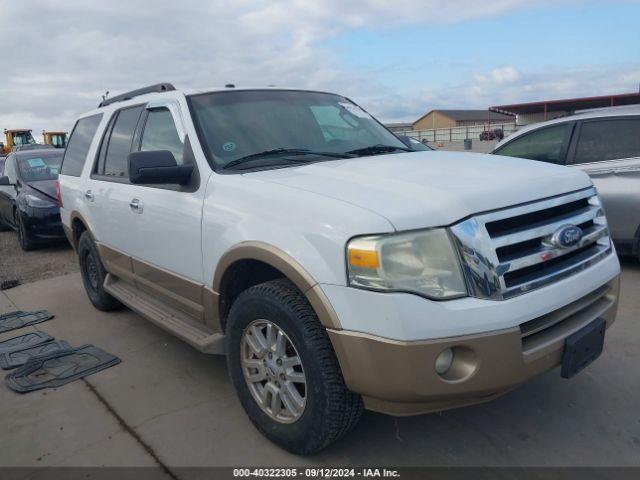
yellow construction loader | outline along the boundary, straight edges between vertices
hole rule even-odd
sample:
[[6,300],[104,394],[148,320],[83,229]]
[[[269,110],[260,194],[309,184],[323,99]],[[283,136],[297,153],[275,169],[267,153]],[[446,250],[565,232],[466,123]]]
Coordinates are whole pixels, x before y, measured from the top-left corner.
[[0,155],[6,155],[11,152],[14,146],[18,146],[36,144],[30,129],[4,129],[5,139],[5,143],[0,142]]
[[67,142],[67,132],[61,131],[47,131],[43,130],[42,133],[45,144],[51,145],[57,148],[66,148]]

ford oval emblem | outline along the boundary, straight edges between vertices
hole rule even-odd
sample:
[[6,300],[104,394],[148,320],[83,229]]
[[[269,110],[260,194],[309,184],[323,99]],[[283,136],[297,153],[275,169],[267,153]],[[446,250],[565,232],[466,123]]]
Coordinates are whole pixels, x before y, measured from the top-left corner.
[[581,228],[577,226],[573,225],[564,225],[558,229],[554,232],[551,238],[551,244],[559,248],[568,248],[574,246],[579,243],[583,236],[583,232]]

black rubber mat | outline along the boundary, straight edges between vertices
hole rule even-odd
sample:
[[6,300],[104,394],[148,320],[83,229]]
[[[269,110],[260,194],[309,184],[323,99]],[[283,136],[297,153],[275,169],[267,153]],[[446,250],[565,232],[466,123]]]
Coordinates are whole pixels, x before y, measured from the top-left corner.
[[45,332],[37,331],[35,332],[30,332],[24,335],[19,336],[0,342],[0,354],[17,350],[28,348],[48,342],[52,341],[54,338]]
[[0,354],[0,368],[7,370],[15,368],[24,365],[31,357],[47,355],[59,351],[72,349],[71,345],[64,341],[52,341],[38,345]]
[[44,388],[55,388],[120,363],[120,359],[92,345],[85,345],[74,349],[63,350],[31,358],[23,365],[7,375],[5,380],[9,388],[19,393],[23,393]]
[[0,333],[16,329],[46,321],[55,317],[44,309],[40,311],[27,312],[21,311],[16,311],[0,315]]

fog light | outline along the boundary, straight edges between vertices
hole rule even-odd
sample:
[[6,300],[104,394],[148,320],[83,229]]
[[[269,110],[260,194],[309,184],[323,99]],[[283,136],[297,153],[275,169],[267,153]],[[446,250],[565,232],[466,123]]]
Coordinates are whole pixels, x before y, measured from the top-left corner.
[[451,366],[453,362],[454,357],[454,353],[452,348],[447,348],[440,353],[436,359],[435,364],[435,370],[439,375],[443,375],[447,373]]

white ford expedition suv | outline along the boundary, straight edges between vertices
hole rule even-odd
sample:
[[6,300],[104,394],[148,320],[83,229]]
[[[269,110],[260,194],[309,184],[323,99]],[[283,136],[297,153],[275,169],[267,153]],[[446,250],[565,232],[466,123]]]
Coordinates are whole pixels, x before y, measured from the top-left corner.
[[169,84],[159,84],[109,99],[77,120],[64,157],[59,180],[61,215],[68,238],[77,251],[86,292],[97,309],[110,311],[124,304],[203,352],[227,354],[230,376],[249,418],[264,435],[292,452],[311,454],[339,438],[356,424],[364,408],[395,415],[413,415],[487,401],[552,368],[561,366],[561,375],[570,378],[598,356],[617,309],[619,265],[597,193],[586,173],[564,167],[517,159],[467,153],[414,152],[350,99],[330,93],[275,88],[177,91]]

